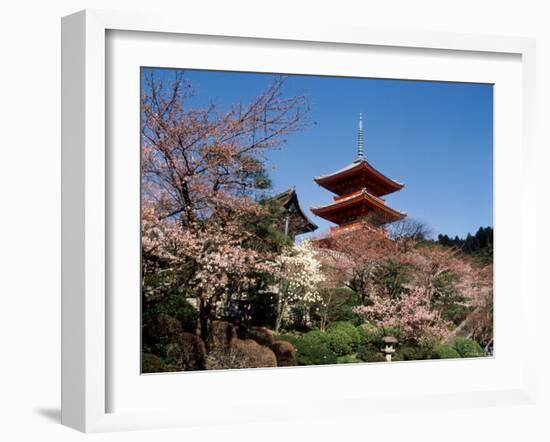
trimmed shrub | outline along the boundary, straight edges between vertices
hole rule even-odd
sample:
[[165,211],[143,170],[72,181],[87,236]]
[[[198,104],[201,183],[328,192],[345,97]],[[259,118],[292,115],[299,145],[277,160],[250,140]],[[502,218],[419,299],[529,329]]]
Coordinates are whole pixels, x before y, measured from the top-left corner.
[[393,362],[402,361],[404,360],[402,355],[398,352],[395,352],[392,356],[392,360]]
[[233,368],[247,368],[270,367],[277,367],[277,360],[274,352],[270,349],[257,343],[257,342],[251,339],[243,340],[237,339],[233,339],[231,343],[231,352],[236,366]]
[[454,347],[459,354],[464,358],[485,356],[485,353],[482,347],[475,341],[471,339],[462,338],[457,336],[454,340]]
[[326,334],[319,331],[310,331],[296,341],[297,359],[299,365],[312,365],[335,364],[337,361],[337,355],[332,350],[327,340]]
[[204,370],[206,366],[205,362],[206,354],[205,344],[199,336],[186,332],[182,332],[178,337],[175,345],[169,353],[169,356],[175,360],[178,366],[185,371]]
[[360,338],[357,353],[357,357],[361,360],[367,362],[381,362],[385,361],[385,355],[380,351],[382,344],[381,340],[384,335],[383,330],[369,323],[364,323],[355,328]]
[[175,316],[180,322],[184,331],[191,333],[195,333],[197,329],[198,318],[199,316],[198,310],[194,307],[186,300],[182,298],[176,303],[175,309]]
[[326,338],[331,350],[338,356],[342,356],[347,355],[353,352],[353,339],[342,329],[336,328],[332,330],[329,330],[326,334]]
[[383,330],[369,323],[364,323],[357,327],[357,331],[359,332],[360,338],[360,345],[374,345],[378,346],[381,345],[381,340],[384,335]]
[[229,348],[217,347],[210,351],[206,357],[206,367],[211,370],[216,369],[231,369],[248,368],[273,367],[277,367],[277,360],[273,351],[266,347],[262,346],[255,341],[250,339],[243,340],[236,338],[232,338]]
[[247,336],[248,334],[248,339],[252,339],[261,345],[271,347],[275,341],[273,337],[273,333],[265,327],[251,327],[248,331]]
[[359,349],[357,356],[361,361],[368,362],[385,362],[385,357],[382,352],[372,347],[365,346]]
[[356,354],[351,354],[349,355],[341,356],[337,358],[337,364],[359,363],[362,362],[357,356]]
[[295,348],[297,343],[297,342],[300,338],[300,336],[289,334],[283,334],[281,335],[274,335],[275,342],[276,341],[284,341],[288,342],[294,346]]
[[209,329],[208,340],[208,349],[228,349],[230,345],[232,339],[236,338],[236,332],[233,326],[229,323],[224,321],[215,320],[210,323]]
[[348,335],[351,340],[351,346],[354,351],[358,349],[359,345],[361,345],[363,341],[363,337],[361,331],[355,326],[349,322],[336,322],[330,326],[328,330],[329,334],[335,331],[341,331]]
[[461,356],[457,351],[456,349],[451,346],[447,345],[440,345],[435,347],[434,352],[434,356],[438,359],[453,359],[460,358]]
[[149,353],[142,353],[142,373],[151,373],[172,372],[179,371],[179,368],[165,363],[159,357]]
[[180,323],[183,331],[195,333],[197,326],[198,318],[199,314],[196,308],[191,305],[180,293],[171,293],[164,297],[160,302],[157,308],[158,312],[162,314],[166,314],[176,318]]
[[143,336],[144,348],[148,343],[147,347],[151,353],[156,355],[162,358],[166,358],[171,347],[173,347],[178,336],[183,330],[179,321],[175,317],[162,313],[155,316],[150,316],[148,324],[143,327]]
[[154,320],[151,325],[151,333],[158,338],[167,338],[170,340],[181,333],[183,330],[180,322],[174,317],[167,314],[161,313]]
[[296,357],[296,351],[294,347],[291,343],[286,341],[280,340],[273,343],[270,348],[274,353],[276,357],[277,361],[277,366],[283,367],[284,366],[294,366],[297,364]]
[[398,345],[395,356],[398,358],[402,358],[402,360],[409,361],[431,359],[432,355],[428,348],[418,345],[408,344]]
[[[143,348],[149,352],[160,357],[165,360],[167,353],[174,344],[178,334],[184,331],[191,333],[195,333],[197,328],[198,318],[198,311],[184,296],[180,288],[174,289],[163,285],[169,281],[164,281],[162,277],[160,281],[150,281],[153,286],[158,287],[158,292],[154,294],[150,293],[146,294],[146,290],[143,290],[142,297],[142,326],[141,335]],[[165,321],[165,318],[171,318],[171,324]],[[144,278],[151,278],[147,276]]]
[[225,369],[238,368],[234,366],[234,359],[231,354],[229,348],[225,349],[221,347],[215,347],[210,349],[206,356],[205,364],[207,370],[214,370]]

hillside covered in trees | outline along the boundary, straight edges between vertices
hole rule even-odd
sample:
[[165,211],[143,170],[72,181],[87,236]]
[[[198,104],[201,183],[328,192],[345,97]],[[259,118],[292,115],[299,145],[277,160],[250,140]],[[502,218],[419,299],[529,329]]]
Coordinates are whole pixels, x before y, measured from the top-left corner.
[[474,235],[469,233],[465,238],[460,238],[456,235],[453,239],[447,235],[438,234],[437,243],[443,246],[451,247],[455,247],[465,253],[465,254],[478,257],[488,263],[493,261],[493,228],[489,226],[487,227],[480,227]]

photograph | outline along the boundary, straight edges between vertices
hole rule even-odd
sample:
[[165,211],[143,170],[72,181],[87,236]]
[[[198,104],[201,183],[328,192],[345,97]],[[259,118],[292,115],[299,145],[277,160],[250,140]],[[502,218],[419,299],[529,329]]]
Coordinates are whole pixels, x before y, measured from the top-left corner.
[[141,242],[141,331],[141,373],[151,373],[375,363],[490,357],[495,355],[493,324],[493,84],[204,70],[189,68],[140,67]]

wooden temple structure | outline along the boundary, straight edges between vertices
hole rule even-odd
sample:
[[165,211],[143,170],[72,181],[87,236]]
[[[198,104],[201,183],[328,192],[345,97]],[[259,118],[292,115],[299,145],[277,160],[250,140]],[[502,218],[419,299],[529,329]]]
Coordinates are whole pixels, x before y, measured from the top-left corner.
[[335,194],[332,203],[325,206],[310,208],[314,214],[336,224],[336,226],[331,228],[331,234],[345,233],[358,229],[366,224],[376,228],[405,218],[406,214],[389,207],[382,197],[402,189],[405,185],[389,178],[377,170],[365,159],[364,150],[364,139],[362,115],[359,120],[358,145],[358,156],[352,163],[333,173],[324,176],[314,177],[314,181],[319,185]]
[[297,194],[294,187],[273,197],[272,200],[278,202],[284,208],[284,215],[278,227],[282,232],[294,239],[298,235],[315,231],[319,227],[311,221],[303,211],[300,206]]

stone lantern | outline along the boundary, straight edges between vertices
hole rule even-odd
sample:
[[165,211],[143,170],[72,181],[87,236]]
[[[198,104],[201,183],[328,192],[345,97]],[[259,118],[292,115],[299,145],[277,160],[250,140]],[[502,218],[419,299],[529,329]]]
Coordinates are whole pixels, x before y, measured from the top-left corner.
[[395,347],[398,342],[398,341],[395,337],[391,336],[386,336],[382,338],[383,348],[382,346],[381,350],[385,355],[387,363],[392,361],[392,354],[396,351]]

